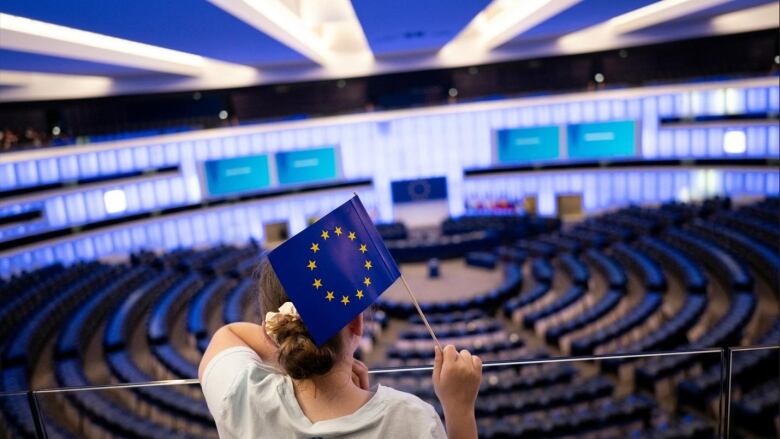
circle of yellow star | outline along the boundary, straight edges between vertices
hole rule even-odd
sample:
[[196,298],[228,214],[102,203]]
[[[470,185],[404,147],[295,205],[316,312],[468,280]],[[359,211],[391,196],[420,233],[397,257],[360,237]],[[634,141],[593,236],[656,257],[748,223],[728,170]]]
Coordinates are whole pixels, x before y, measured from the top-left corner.
[[329,232],[327,230],[323,230],[321,234],[321,237],[325,240],[327,240],[330,236],[329,237]]
[[348,235],[348,239],[351,239],[349,240],[354,241],[356,239],[356,235],[355,232],[350,231]]
[[358,290],[357,289],[356,296],[358,299],[362,299],[364,295],[362,290]]
[[366,260],[364,267],[369,270],[373,267],[372,262],[370,260]]
[[310,250],[312,250],[315,254],[318,250],[319,252],[319,247],[318,243],[312,243]]
[[326,295],[326,299],[329,301],[332,301],[334,298],[334,293],[332,291],[328,291]]
[[362,254],[363,253],[367,252],[367,246],[365,244],[361,244],[359,250]]
[[323,286],[322,285],[321,279],[315,279],[313,285],[316,288],[314,289],[318,289]]
[[311,270],[314,270],[316,267],[317,269],[316,263],[314,260],[309,260],[307,267],[308,268]]
[[341,303],[342,303],[346,306],[349,302],[349,297],[347,296],[342,296],[342,298]]
[[336,227],[334,231],[334,232],[337,236],[341,236],[343,232],[342,231],[341,227]]
[[370,286],[371,284],[371,279],[369,277],[365,277],[363,283],[365,284],[363,285]]

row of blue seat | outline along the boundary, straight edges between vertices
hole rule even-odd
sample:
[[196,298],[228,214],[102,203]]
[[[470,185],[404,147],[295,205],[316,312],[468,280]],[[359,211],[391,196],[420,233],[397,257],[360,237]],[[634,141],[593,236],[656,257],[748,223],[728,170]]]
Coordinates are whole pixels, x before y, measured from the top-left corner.
[[603,275],[607,283],[608,289],[615,291],[625,291],[627,287],[627,278],[625,268],[613,258],[596,249],[592,248],[585,252],[586,260],[595,266],[598,271]]
[[722,226],[698,221],[693,223],[692,229],[703,236],[717,243],[732,253],[741,255],[752,265],[756,272],[762,274],[772,288],[776,290],[780,287],[780,255],[762,242],[757,241],[741,232]]
[[139,286],[144,280],[148,280],[154,277],[153,270],[148,267],[141,266],[132,268],[123,274],[106,288],[100,290],[87,299],[71,316],[65,323],[58,336],[55,351],[56,358],[73,358],[83,353],[90,335],[96,331],[101,323],[100,317],[104,315],[115,306],[117,301]]
[[384,223],[376,224],[377,230],[379,233],[383,240],[400,240],[407,239],[408,233],[406,226],[402,223],[398,222],[392,223]]
[[529,328],[533,327],[537,321],[550,316],[564,309],[582,298],[587,290],[582,285],[572,285],[565,293],[539,309],[527,314],[523,318],[523,324]]
[[36,360],[44,345],[51,339],[51,335],[71,311],[92,294],[98,288],[111,287],[105,284],[120,272],[118,268],[106,266],[98,266],[91,272],[45,303],[27,318],[23,325],[16,332],[13,340],[4,353],[3,362],[4,366],[24,364],[31,366],[35,364]]
[[[68,285],[73,281],[84,276],[97,266],[93,263],[78,263],[66,270],[55,270],[50,278],[40,278],[34,274],[29,275],[30,279],[26,289],[17,292],[14,298],[9,297],[0,309],[0,334],[12,334],[17,330],[17,326],[26,320],[30,314],[36,312],[40,306],[60,288],[64,285]],[[8,337],[0,337],[0,352],[12,341]]]
[[576,241],[584,248],[589,248],[602,249],[608,245],[611,241],[610,235],[604,233],[591,230],[584,227],[578,227],[566,232],[559,232],[560,236],[572,240]]
[[558,256],[558,258],[562,269],[568,276],[572,284],[586,288],[589,280],[590,280],[590,274],[587,266],[572,253],[564,253]]
[[560,413],[550,413],[538,412],[520,417],[516,420],[504,418],[485,418],[479,429],[479,437],[490,439],[523,437],[528,438],[573,437],[587,434],[592,431],[604,429],[613,429],[618,426],[630,424],[635,421],[648,426],[656,403],[649,398],[641,395],[631,395],[622,399],[604,398],[593,401],[575,411],[567,411]]
[[611,247],[615,256],[619,258],[629,267],[634,271],[638,273],[644,288],[651,291],[663,292],[667,290],[667,283],[666,276],[657,261],[635,247],[620,242],[615,244]]
[[[780,357],[774,349],[759,349],[734,354],[730,372],[733,378],[733,383],[743,389],[748,390],[763,382],[765,377],[774,375],[780,367]],[[722,373],[720,363],[707,368],[703,373],[683,381],[678,385],[679,393],[685,402],[702,410],[708,402],[719,395],[722,378]],[[775,345],[780,344],[780,319],[776,319],[773,325],[756,341],[756,345]]]
[[190,272],[165,291],[158,300],[154,303],[147,326],[147,339],[152,344],[168,343],[169,342],[172,319],[174,316],[173,310],[182,308],[203,285],[203,279],[196,273]]
[[[508,337],[506,338],[492,342],[488,342],[477,344],[473,344],[469,349],[473,354],[480,355],[484,355],[492,353],[497,353],[509,350],[515,350],[524,346],[522,339],[517,338],[513,339]],[[426,360],[430,365],[434,356],[434,352],[432,345],[419,348],[419,349],[406,347],[390,346],[386,351],[387,358],[405,360],[419,359]],[[444,338],[438,334],[438,338]]]
[[700,258],[716,277],[720,277],[729,290],[736,291],[750,291],[753,286],[753,278],[746,266],[734,255],[715,245],[711,242],[699,236],[691,230],[669,229],[664,233],[666,238],[694,257]]
[[557,249],[553,244],[533,239],[534,240],[527,239],[518,241],[515,245],[517,248],[522,250],[532,256],[539,259],[546,260],[554,258],[557,253]]
[[[96,391],[75,391],[66,393],[66,398],[94,423],[110,433],[124,437],[136,439],[165,439],[174,437],[181,438],[194,439],[190,435],[168,428],[145,417],[128,411],[104,396],[104,393]],[[82,387],[90,384],[84,373],[83,365],[79,359],[71,359],[57,362],[55,370],[59,384],[66,387]]]
[[251,279],[245,278],[235,287],[227,293],[223,309],[223,322],[226,324],[241,321],[243,320],[243,314],[248,302],[251,298],[252,287],[253,285]]
[[682,278],[685,290],[690,294],[702,294],[706,293],[708,282],[703,270],[700,265],[684,253],[675,247],[664,241],[655,237],[644,236],[638,242],[639,248],[645,251],[653,257],[666,264],[667,267]]
[[[448,313],[472,309],[483,310],[494,310],[511,297],[515,296],[522,286],[523,279],[521,267],[513,264],[507,264],[504,269],[504,278],[499,286],[491,291],[468,298],[454,301],[421,303],[420,307],[424,313],[429,314]],[[381,298],[377,303],[378,307],[390,316],[400,318],[407,318],[417,312],[412,303],[392,301]]]
[[779,201],[779,197],[775,196],[773,197],[766,197],[765,199],[747,206],[743,206],[740,210],[746,212],[756,219],[772,225],[777,224],[777,216]]
[[506,316],[511,318],[514,312],[539,300],[547,294],[550,290],[550,283],[537,283],[531,290],[516,297],[511,298],[505,302],[502,308]]
[[637,235],[632,230],[615,224],[609,224],[602,222],[597,219],[587,219],[573,227],[571,233],[577,235],[581,232],[600,235],[605,237],[608,242],[620,242],[633,241]]
[[551,284],[554,272],[553,267],[549,259],[540,258],[534,260],[532,264],[531,271],[532,275],[536,282],[541,283]]
[[31,285],[39,286],[46,282],[50,282],[52,279],[65,272],[65,267],[60,263],[55,263],[30,272],[22,271],[24,272],[12,276],[7,279],[0,278],[0,317],[5,314],[6,305],[13,301],[20,301],[27,294],[31,291]]
[[769,246],[776,253],[780,252],[780,227],[776,223],[769,223],[753,217],[748,212],[738,212],[729,211],[727,212],[720,212],[707,219],[712,223],[725,226],[743,233],[749,236],[756,241]]
[[629,209],[625,209],[621,211],[600,217],[600,221],[631,230],[635,235],[639,236],[655,234],[659,232],[664,225],[658,218],[642,215],[640,211],[633,210],[633,212]]
[[775,376],[775,378],[742,395],[742,397],[732,402],[733,412],[733,423],[747,429],[754,434],[764,437],[771,437],[777,434],[777,426],[780,420],[780,382]]
[[[33,415],[26,393],[15,396],[6,395],[0,398],[0,435],[7,435],[3,437],[33,439],[38,437]],[[19,366],[0,369],[0,393],[7,391],[11,392],[28,389],[29,383],[27,376],[27,370],[23,367]],[[51,439],[76,439],[47,416],[39,420],[47,437]]]
[[[476,335],[482,335],[496,332],[503,329],[503,325],[497,320],[490,318],[479,318],[470,320],[450,323],[431,323],[431,327],[435,332],[439,338],[447,338],[462,337]],[[430,336],[426,328],[420,324],[413,324],[399,332],[398,339],[409,340],[428,339]]]
[[103,345],[105,350],[110,351],[124,349],[128,345],[131,333],[135,329],[137,322],[152,301],[170,286],[175,283],[181,274],[173,270],[165,269],[126,297],[109,317],[104,333]]
[[470,252],[466,254],[464,259],[466,264],[472,266],[489,269],[494,269],[498,263],[498,259],[497,255],[491,252],[486,252]]
[[534,238],[534,241],[547,244],[555,248],[556,253],[571,253],[579,256],[583,249],[583,244],[579,241],[559,233],[551,235],[544,235]]
[[[165,412],[208,427],[214,427],[214,422],[203,398],[194,398],[169,386],[144,386],[133,388],[132,391],[149,403],[161,409]],[[155,381],[153,377],[149,376],[138,367],[126,350],[114,352],[106,355],[106,361],[113,375],[122,382],[141,383]]]
[[[463,322],[468,322],[480,319],[484,319],[487,315],[485,311],[476,309],[470,309],[463,311],[454,311],[450,313],[435,313],[426,315],[428,322],[433,325],[436,324],[445,324]],[[407,321],[413,324],[418,325],[423,323],[419,315],[413,314]]]
[[426,261],[434,258],[443,259],[450,259],[462,257],[469,252],[494,249],[499,243],[499,237],[493,230],[454,235],[446,235],[424,239],[411,239],[386,242],[386,246],[393,257],[397,262],[417,262]]
[[[513,366],[495,366],[483,369],[483,376],[478,394],[478,398],[518,392],[530,392],[541,391],[552,386],[569,385],[580,375],[577,368],[570,364],[556,363],[549,363],[541,365],[524,366],[520,368]],[[437,399],[429,370],[413,370],[398,374],[380,375],[379,382],[385,385],[412,393],[424,399]],[[532,358],[546,358],[546,355],[537,355]]]
[[512,215],[468,215],[457,218],[451,218],[444,221],[441,227],[442,233],[446,235],[454,235],[487,230],[493,231],[501,240],[512,241],[541,233],[554,231],[560,229],[560,220],[552,218],[522,216],[511,214]]
[[597,321],[615,308],[625,296],[624,291],[609,290],[593,305],[580,314],[571,319],[549,328],[545,332],[545,339],[552,344],[557,344],[562,337]]
[[[620,348],[621,352],[630,353],[656,351],[661,350],[670,350],[688,343],[687,333],[703,315],[708,302],[706,296],[697,294],[687,296],[685,301],[677,312],[660,326],[637,341]],[[634,361],[631,359],[613,359],[602,362],[605,369],[614,370],[621,364]]]
[[662,300],[661,294],[656,292],[647,291],[639,302],[632,308],[610,325],[596,330],[571,342],[571,350],[574,355],[584,355],[591,354],[599,346],[609,342],[621,336],[642,323],[661,306]]
[[[699,349],[717,346],[726,346],[738,343],[742,335],[742,331],[748,324],[756,306],[755,296],[751,293],[739,293],[732,297],[728,312],[707,332],[700,338],[679,347],[690,349]],[[679,356],[659,357],[648,360],[644,365],[636,370],[636,379],[638,383],[652,389],[658,380],[668,377],[695,364],[702,364],[713,363],[719,360],[719,356],[711,355],[677,355]]]
[[663,227],[675,226],[681,224],[695,215],[695,212],[690,209],[690,205],[674,203],[664,203],[660,208],[650,208],[635,206],[629,206],[621,211],[630,216],[639,218],[650,219],[658,223]]
[[208,337],[209,333],[208,320],[208,313],[219,301],[223,300],[226,293],[234,288],[238,284],[235,280],[217,276],[209,281],[205,286],[198,291],[189,303],[186,320],[188,333],[198,340]]
[[483,368],[484,375],[479,392],[479,396],[485,396],[505,394],[509,392],[526,392],[538,389],[542,390],[551,386],[566,384],[570,384],[578,374],[577,369],[569,364],[549,363],[541,366],[525,367],[520,370],[505,369],[496,373]]
[[248,246],[242,248],[224,247],[222,252],[215,258],[209,261],[202,269],[204,273],[210,276],[228,276],[236,278],[244,278],[256,265],[258,261],[257,257],[261,250],[258,244],[253,239]]
[[531,390],[514,391],[481,397],[476,401],[475,412],[478,418],[487,416],[494,417],[515,416],[534,411],[550,410],[563,406],[572,406],[604,397],[610,396],[614,390],[614,386],[609,379],[603,376],[597,376],[593,378]]

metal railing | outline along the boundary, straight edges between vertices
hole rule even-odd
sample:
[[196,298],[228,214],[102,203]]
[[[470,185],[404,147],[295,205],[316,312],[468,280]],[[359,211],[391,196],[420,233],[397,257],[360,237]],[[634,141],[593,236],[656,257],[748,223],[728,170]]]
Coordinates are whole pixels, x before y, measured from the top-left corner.
[[[517,367],[561,363],[591,362],[609,360],[636,360],[652,358],[692,355],[718,355],[719,359],[715,362],[720,363],[720,394],[718,404],[718,423],[717,432],[719,438],[729,438],[731,433],[731,408],[733,379],[732,372],[734,353],[764,350],[776,350],[780,354],[780,345],[761,345],[740,347],[695,349],[633,354],[616,354],[558,357],[522,360],[484,362],[483,370],[498,368]],[[45,395],[92,391],[142,388],[147,387],[193,385],[199,384],[198,379],[178,379],[173,380],[74,387],[37,389],[13,392],[0,392],[0,398],[25,397],[34,422],[36,435],[40,438],[48,438],[44,423],[39,398]],[[433,365],[415,367],[383,368],[370,370],[369,375],[378,376],[426,371],[432,371]]]

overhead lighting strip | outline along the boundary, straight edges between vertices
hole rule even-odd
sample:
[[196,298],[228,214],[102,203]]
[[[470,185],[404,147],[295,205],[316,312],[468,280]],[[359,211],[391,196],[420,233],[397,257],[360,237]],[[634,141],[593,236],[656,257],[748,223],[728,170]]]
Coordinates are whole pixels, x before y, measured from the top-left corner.
[[110,36],[8,14],[0,13],[0,48],[82,60],[130,67],[148,70],[190,76],[196,76],[200,74],[207,62],[202,56]]

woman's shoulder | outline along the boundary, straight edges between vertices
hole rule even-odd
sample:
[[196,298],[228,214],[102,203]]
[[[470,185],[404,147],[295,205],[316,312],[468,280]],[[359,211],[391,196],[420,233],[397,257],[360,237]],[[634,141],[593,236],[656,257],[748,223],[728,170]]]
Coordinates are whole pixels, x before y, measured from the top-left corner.
[[381,424],[387,427],[384,437],[433,438],[446,438],[441,420],[432,405],[413,394],[380,385],[377,392],[381,399],[381,403],[383,407]]
[[389,387],[380,385],[377,392],[381,397],[382,403],[388,408],[392,407],[401,410],[418,410],[424,412],[427,414],[435,413],[435,411],[431,405],[420,398],[416,395]]

